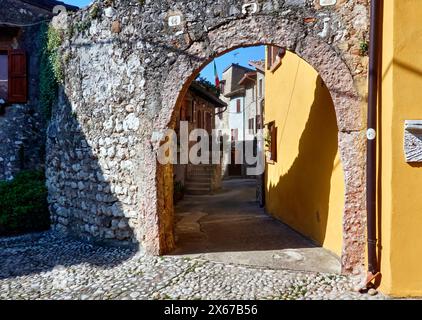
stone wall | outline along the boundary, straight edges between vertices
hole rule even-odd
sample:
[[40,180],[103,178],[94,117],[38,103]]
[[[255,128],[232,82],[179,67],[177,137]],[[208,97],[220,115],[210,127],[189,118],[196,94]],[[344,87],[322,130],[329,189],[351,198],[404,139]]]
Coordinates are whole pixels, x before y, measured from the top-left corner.
[[[364,147],[364,83],[366,79],[366,57],[361,55],[359,49],[367,34],[367,0],[338,1],[336,6],[320,7],[312,0],[300,0],[258,1],[258,12],[242,14],[243,1],[227,0],[186,1],[117,0],[95,3],[89,8],[79,12],[62,24],[64,36],[63,48],[65,83],[49,129],[47,152],[49,198],[55,228],[97,241],[119,240],[125,243],[138,243],[150,253],[157,254],[167,252],[174,247],[173,229],[172,182],[173,175],[171,166],[158,166],[155,155],[162,132],[172,125],[184,94],[198,71],[214,57],[236,47],[257,44],[273,44],[285,47],[303,58],[317,70],[331,92],[336,109],[339,131],[339,142],[345,173],[347,199],[344,214],[344,247],[342,260],[344,272],[361,272],[364,263],[365,225],[364,178],[365,174]],[[172,27],[168,25],[169,17],[179,14],[181,23]]]

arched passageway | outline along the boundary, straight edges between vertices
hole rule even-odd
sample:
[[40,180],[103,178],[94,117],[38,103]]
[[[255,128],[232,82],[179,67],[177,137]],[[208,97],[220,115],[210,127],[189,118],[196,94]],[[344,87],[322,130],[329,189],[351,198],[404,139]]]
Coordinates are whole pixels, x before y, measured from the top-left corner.
[[[261,44],[274,45],[285,48],[303,59],[317,71],[330,93],[335,108],[338,130],[338,145],[344,172],[344,198],[342,260],[343,272],[363,272],[365,245],[365,139],[361,98],[366,93],[359,89],[358,83],[366,81],[364,58],[354,52],[367,33],[367,8],[363,5],[350,5],[321,6],[311,1],[270,1],[248,5],[241,1],[228,0],[223,2],[210,0],[198,2],[181,0],[160,2],[117,1],[112,5],[100,2],[61,21],[58,28],[62,28],[63,86],[48,129],[47,156],[47,173],[50,207],[55,229],[69,232],[88,239],[104,242],[138,243],[151,254],[163,254],[174,249],[173,192],[171,167],[157,163],[157,152],[163,132],[172,127],[175,115],[190,82],[202,67],[215,57],[235,48]],[[354,18],[356,23],[347,23]]]
[[[337,54],[328,45],[317,38],[310,35],[303,37],[296,34],[297,30],[284,26],[280,20],[274,21],[278,28],[273,28],[268,32],[262,32],[262,28],[268,24],[268,20],[262,20],[261,23],[239,20],[230,23],[214,30],[208,34],[210,42],[193,44],[192,48],[193,54],[180,56],[168,76],[162,97],[163,107],[170,111],[163,113],[163,123],[168,121],[165,127],[172,128],[175,114],[179,111],[181,100],[192,80],[203,66],[217,56],[225,53],[236,48],[262,44],[269,44],[285,48],[303,59],[316,70],[327,87],[332,99],[336,115],[338,131],[338,145],[344,172],[345,192],[344,199],[342,260],[343,272],[350,272],[362,268],[363,264],[364,240],[364,215],[365,211],[363,182],[365,165],[363,161],[364,139],[361,129],[362,124],[360,100],[354,86],[353,79],[347,67]],[[172,172],[170,167],[157,165],[157,181],[163,181],[158,186],[163,188],[159,194],[163,204],[170,202]],[[165,225],[162,230],[167,230],[162,239],[172,249],[174,245],[172,230],[173,218],[173,209],[171,205],[166,207],[157,208],[162,220]],[[237,30],[242,30],[240,35],[236,34]],[[192,56],[202,58],[193,60]]]
[[[213,260],[256,265],[266,267],[325,272],[340,272],[340,262],[324,247],[340,256],[342,249],[342,221],[344,201],[344,175],[338,149],[338,128],[334,106],[329,91],[319,75],[309,64],[295,54],[273,46],[256,46],[227,51],[199,72],[209,76],[208,69],[216,68],[216,61],[222,71],[219,91],[211,82],[201,77],[190,83],[171,124],[176,134],[167,138],[177,140],[177,162],[167,168],[174,178],[174,194],[178,196],[186,194],[184,200],[177,199],[174,210],[175,250],[171,254],[184,254],[204,257]],[[193,131],[197,128],[205,128],[203,112],[216,113],[211,126],[215,131],[207,130],[205,140],[221,142],[215,149],[218,154],[216,163],[208,163],[207,157],[201,159],[204,163],[198,164],[191,150],[200,145]],[[247,145],[258,145],[258,150],[266,150],[267,156],[263,155],[264,166],[257,177],[252,170],[248,175]],[[242,161],[235,165],[235,154],[243,154]],[[260,206],[259,193],[261,189],[266,207]],[[189,155],[189,164],[181,164],[184,155]],[[240,58],[246,64],[240,65],[232,62]],[[251,62],[250,54],[260,60]],[[265,112],[259,108],[266,101]],[[237,166],[240,170],[230,170]]]

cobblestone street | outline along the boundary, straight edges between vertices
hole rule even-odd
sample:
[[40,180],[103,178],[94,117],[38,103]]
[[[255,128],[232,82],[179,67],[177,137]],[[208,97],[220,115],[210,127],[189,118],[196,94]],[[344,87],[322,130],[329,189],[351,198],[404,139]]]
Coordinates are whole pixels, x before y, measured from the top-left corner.
[[45,233],[0,240],[0,299],[7,299],[145,299],[329,299],[384,299],[380,294],[374,297],[353,292],[353,279],[339,275],[266,269],[233,264],[211,262],[203,259],[180,257],[153,257],[123,249],[97,247],[66,238],[61,238],[49,232]]

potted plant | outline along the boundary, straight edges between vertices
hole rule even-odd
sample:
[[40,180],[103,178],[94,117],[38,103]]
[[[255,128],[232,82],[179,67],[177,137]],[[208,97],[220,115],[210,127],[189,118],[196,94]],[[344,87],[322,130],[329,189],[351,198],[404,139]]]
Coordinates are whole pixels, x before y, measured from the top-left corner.
[[175,204],[180,201],[183,200],[184,196],[185,189],[183,183],[180,181],[175,181],[174,184],[174,192],[173,196],[174,204]]

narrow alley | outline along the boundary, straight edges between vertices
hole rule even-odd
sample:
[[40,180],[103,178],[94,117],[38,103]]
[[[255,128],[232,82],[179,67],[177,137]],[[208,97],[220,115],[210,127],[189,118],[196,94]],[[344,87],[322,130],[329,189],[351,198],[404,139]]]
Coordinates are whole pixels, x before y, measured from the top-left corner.
[[232,179],[224,181],[222,190],[216,194],[212,195],[195,196],[187,195],[176,207],[176,233],[177,249],[172,253],[178,255],[198,257],[211,261],[263,267],[274,269],[283,269],[335,273],[340,273],[341,269],[339,258],[332,253],[316,245],[281,222],[266,214],[264,210],[260,208],[255,200],[256,180]]

